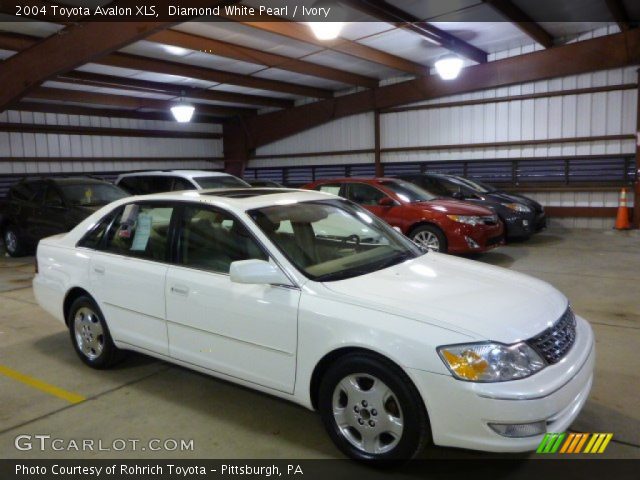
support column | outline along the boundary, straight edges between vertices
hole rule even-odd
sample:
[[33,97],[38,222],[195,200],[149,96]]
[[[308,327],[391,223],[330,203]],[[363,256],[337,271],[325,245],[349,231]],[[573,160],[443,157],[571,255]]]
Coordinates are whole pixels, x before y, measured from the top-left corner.
[[637,112],[636,135],[636,149],[635,162],[636,178],[634,186],[634,203],[631,226],[636,229],[640,228],[640,68],[638,71],[639,80],[638,85]]
[[223,125],[223,144],[224,154],[225,172],[232,174],[239,177],[243,177],[245,167],[248,162],[251,155],[251,150],[248,146],[248,137],[243,123],[241,119],[235,119],[228,122]]
[[381,145],[380,118],[380,111],[375,109],[374,114],[374,151],[375,173],[376,177],[380,177],[384,176],[384,170],[383,166],[381,162]]

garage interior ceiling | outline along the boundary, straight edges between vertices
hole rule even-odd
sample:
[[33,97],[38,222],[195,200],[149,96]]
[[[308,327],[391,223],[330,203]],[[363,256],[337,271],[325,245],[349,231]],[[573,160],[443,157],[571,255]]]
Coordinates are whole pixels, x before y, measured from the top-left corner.
[[[537,42],[537,49],[553,48],[576,40],[580,34],[602,25],[591,22],[535,22],[534,14],[527,12],[527,2],[520,0],[464,0],[456,3],[393,0],[377,1],[352,0],[348,3],[364,22],[347,24],[339,39],[331,42],[321,42],[315,39],[307,26],[290,22],[252,22],[227,18],[225,22],[184,22],[163,30],[150,31],[145,39],[135,39],[115,52],[100,54],[68,71],[44,76],[42,86],[23,92],[21,100],[0,107],[36,111],[75,112],[80,107],[99,115],[106,115],[105,106],[132,117],[149,118],[149,114],[164,116],[169,105],[183,96],[197,107],[199,121],[221,123],[233,117],[247,117],[358,91],[372,89],[383,83],[406,81],[428,75],[435,60],[451,50],[464,57],[466,66],[493,60],[494,53]],[[8,21],[15,8],[3,2],[0,17],[0,59],[4,61],[34,45],[43,46],[43,40],[74,26],[40,21]],[[602,10],[602,18],[609,18],[625,32],[629,27],[629,15],[637,14],[635,2],[618,0],[582,0],[572,3],[574,10],[562,13],[571,21],[572,12],[579,12],[581,7]],[[536,2],[536,11],[543,15],[557,7],[557,2],[546,1]],[[259,5],[255,0],[244,0],[245,5]],[[495,21],[473,22],[474,17]],[[286,3],[274,0],[273,6]]]

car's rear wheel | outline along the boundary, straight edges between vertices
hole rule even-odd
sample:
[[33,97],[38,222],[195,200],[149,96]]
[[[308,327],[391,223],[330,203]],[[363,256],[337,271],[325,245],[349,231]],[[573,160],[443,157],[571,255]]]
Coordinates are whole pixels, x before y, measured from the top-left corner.
[[74,301],[69,310],[68,323],[72,342],[77,354],[84,363],[96,369],[103,369],[109,367],[121,359],[122,353],[114,344],[103,316],[94,300],[86,296],[81,296]]
[[447,249],[447,242],[445,234],[438,227],[431,225],[420,225],[411,231],[409,235],[412,241],[429,250],[446,253]]
[[3,239],[6,251],[10,256],[14,257],[18,257],[24,255],[25,250],[24,243],[21,239],[17,230],[13,225],[9,225],[4,228],[3,235]]
[[372,354],[356,353],[341,358],[328,369],[321,382],[318,402],[324,425],[333,441],[344,454],[357,460],[390,461],[394,462],[411,459],[421,451],[429,438],[429,429],[427,415],[421,398],[415,387],[403,371],[393,363]]

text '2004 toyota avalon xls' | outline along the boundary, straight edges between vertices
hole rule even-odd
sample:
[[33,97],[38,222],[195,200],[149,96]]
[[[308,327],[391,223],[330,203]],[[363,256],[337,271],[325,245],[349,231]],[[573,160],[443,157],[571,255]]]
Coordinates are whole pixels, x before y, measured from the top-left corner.
[[546,283],[518,273],[468,260],[425,251],[359,206],[335,196],[319,192],[258,188],[162,194],[127,198],[104,207],[67,234],[47,238],[39,243],[34,288],[39,305],[69,327],[71,341],[80,358],[91,367],[105,368],[120,358],[122,350],[135,350],[319,410],[330,437],[344,453],[354,458],[393,460],[412,458],[428,443],[490,451],[522,451],[535,449],[546,431],[561,432],[568,428],[586,401],[591,386],[595,355],[593,333],[588,323],[573,313],[565,296]]

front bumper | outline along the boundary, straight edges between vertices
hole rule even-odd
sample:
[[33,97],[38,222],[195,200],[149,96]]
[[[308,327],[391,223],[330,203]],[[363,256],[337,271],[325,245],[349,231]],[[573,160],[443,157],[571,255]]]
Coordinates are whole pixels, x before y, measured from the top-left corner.
[[510,438],[499,435],[489,427],[489,423],[515,424],[545,421],[547,425],[547,432],[561,433],[568,429],[583,407],[592,386],[595,358],[594,337],[589,325],[583,318],[577,317],[576,341],[567,355],[560,361],[525,379],[498,383],[478,383],[456,380],[451,376],[410,369],[409,373],[423,397],[429,415],[434,443],[441,446],[448,446],[495,452],[515,452],[535,450],[542,440],[543,435],[521,438]]
[[543,209],[542,211],[536,214],[535,227],[535,231],[539,231],[547,227],[547,219],[546,214]]
[[504,227],[502,222],[498,220],[498,223],[491,225],[482,225],[474,226],[453,222],[451,226],[445,232],[447,237],[448,245],[448,252],[457,254],[468,253],[476,253],[485,252],[504,244]]
[[505,234],[506,238],[529,238],[536,230],[536,221],[535,214],[531,213],[532,214],[520,215],[511,215],[501,218],[505,226]]

